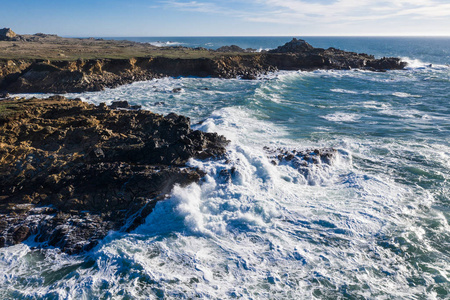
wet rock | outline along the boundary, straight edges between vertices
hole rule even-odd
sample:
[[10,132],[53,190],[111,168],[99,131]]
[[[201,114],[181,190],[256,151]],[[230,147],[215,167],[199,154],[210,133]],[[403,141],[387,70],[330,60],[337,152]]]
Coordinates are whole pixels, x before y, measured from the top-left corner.
[[199,180],[205,174],[198,169],[186,167],[186,162],[193,157],[205,159],[224,156],[228,141],[221,135],[191,130],[189,118],[172,113],[165,117],[148,111],[123,109],[118,110],[113,108],[129,108],[129,103],[125,101],[117,103],[108,108],[103,105],[96,106],[79,101],[72,101],[58,95],[47,99],[12,99],[2,100],[2,104],[15,108],[4,112],[0,126],[0,155],[2,159],[0,170],[0,246],[7,246],[22,242],[31,236],[43,247],[49,246],[58,247],[70,254],[90,249],[111,230],[129,230],[141,224],[152,210],[156,201],[164,199],[164,195],[169,194],[175,184],[186,185]]
[[125,109],[130,109],[132,110],[141,109],[142,106],[138,105],[131,105],[127,102],[129,101],[113,101],[109,107],[111,109],[120,109],[118,108]]
[[257,75],[253,73],[246,73],[240,78],[247,80],[255,80],[257,79]]
[[310,175],[314,167],[322,167],[331,166],[337,154],[337,150],[332,148],[313,149],[297,150],[293,150],[280,148],[276,149],[272,149],[268,147],[263,148],[266,152],[273,165],[289,165],[296,169],[302,175],[307,179]]
[[236,172],[236,167],[232,166],[234,167],[222,169],[219,173],[219,177],[226,181],[231,181]]
[[403,69],[407,65],[406,63],[401,61],[401,59],[397,58],[388,58],[384,57],[378,60],[368,61],[367,64],[366,64],[368,68],[373,68],[377,70],[382,70],[382,71],[386,70],[395,69]]
[[19,226],[19,227],[15,229],[12,235],[13,242],[17,244],[27,239],[30,235],[30,230],[28,226]]

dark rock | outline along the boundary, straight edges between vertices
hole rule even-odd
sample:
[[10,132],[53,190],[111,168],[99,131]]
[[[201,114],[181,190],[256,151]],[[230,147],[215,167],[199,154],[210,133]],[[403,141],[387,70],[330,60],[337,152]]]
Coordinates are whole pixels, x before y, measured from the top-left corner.
[[248,73],[244,74],[241,78],[241,79],[250,80],[255,80],[257,79],[257,75],[256,75],[253,73]]
[[268,147],[264,147],[264,149],[267,153],[268,157],[273,165],[287,164],[298,170],[299,173],[303,175],[307,180],[312,170],[312,166],[318,167],[322,167],[331,166],[337,153],[337,150],[330,148],[317,149],[295,150],[291,150],[279,148],[277,149],[272,149]]
[[244,49],[236,45],[233,45],[229,46],[223,46],[217,49],[216,48],[216,52],[233,52],[240,53],[247,52]]
[[[75,253],[90,249],[111,230],[130,230],[143,222],[156,203],[169,193],[175,184],[186,185],[199,180],[205,174],[198,169],[186,167],[186,163],[191,157],[204,158],[222,157],[225,153],[225,147],[228,142],[223,136],[191,130],[189,118],[172,113],[165,117],[144,110],[110,109],[102,105],[96,106],[79,101],[68,100],[60,96],[45,99],[29,99],[3,100],[19,109],[7,113],[0,124],[0,154],[3,160],[0,169],[0,246],[9,246],[23,241],[31,236],[44,247],[48,246],[57,247],[68,253]],[[128,101],[119,101],[113,107],[118,108],[129,107]]]
[[127,102],[129,101],[113,101],[109,107],[111,109],[119,109],[117,108],[125,109],[129,109],[134,110],[141,109],[142,106],[138,105],[131,105]]
[[377,70],[382,70],[399,69],[403,69],[407,64],[406,62],[402,62],[399,58],[395,58],[391,57],[389,58],[383,57],[383,58],[376,60],[368,61],[366,65],[370,68],[373,68]]
[[128,101],[113,101],[109,107],[109,108],[114,109],[122,108],[124,109],[128,109],[130,107],[130,103],[129,105]]
[[315,48],[309,44],[305,41],[300,39],[293,38],[291,41],[282,46],[279,46],[278,48],[271,50],[267,51],[270,53],[299,53],[311,51]]
[[100,159],[105,158],[105,155],[102,149],[100,148],[96,148],[94,149],[90,152],[90,156],[94,159]]
[[[148,80],[168,76],[191,76],[206,77],[255,79],[258,75],[279,70],[301,70],[334,69],[340,70],[361,69],[377,71],[403,69],[407,64],[396,58],[388,58],[376,59],[371,55],[362,53],[348,52],[333,48],[323,49],[313,47],[304,40],[294,39],[284,45],[267,52],[244,54],[240,53],[252,51],[255,49],[243,49],[235,45],[222,47],[217,50],[224,54],[213,58],[206,57],[190,59],[155,57],[151,59],[145,57],[128,59],[100,59],[69,61],[46,61],[0,60],[0,90],[12,93],[59,93],[93,91],[99,91],[107,87],[111,88],[136,81]],[[175,93],[182,92],[181,88],[176,88],[171,91]],[[33,38],[41,39],[36,34]],[[178,50],[183,51],[182,47]]]
[[9,28],[2,28],[4,29],[0,29],[0,41],[3,40],[10,40],[16,37],[17,35]]
[[13,242],[16,244],[21,242],[27,239],[30,235],[30,231],[29,227],[22,225],[24,226],[19,226],[19,227],[15,229],[12,235]]

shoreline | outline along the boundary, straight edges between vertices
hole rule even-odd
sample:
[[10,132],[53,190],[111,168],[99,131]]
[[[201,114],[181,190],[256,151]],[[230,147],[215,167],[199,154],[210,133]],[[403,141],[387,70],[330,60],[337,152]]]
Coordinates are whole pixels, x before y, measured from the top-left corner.
[[191,76],[200,77],[256,79],[261,75],[280,70],[296,70],[311,71],[320,69],[329,70],[340,70],[359,69],[380,72],[393,69],[404,69],[407,63],[393,57],[376,59],[373,55],[344,51],[333,48],[315,48],[303,40],[294,39],[282,46],[268,51],[251,52],[255,49],[243,49],[234,45],[220,47],[217,51],[203,48],[171,47],[158,47],[148,44],[127,41],[61,38],[53,35],[38,34],[33,36],[17,36],[7,41],[0,41],[0,48],[4,53],[0,60],[0,94],[15,93],[64,93],[88,91],[99,91],[138,81],[167,77]]
[[[8,93],[57,93],[99,91],[138,81],[167,77],[191,76],[256,80],[259,75],[280,70],[348,70],[354,68],[373,71],[385,71],[389,69],[402,69],[407,65],[398,58],[376,59],[370,55],[344,51],[332,48],[326,49],[315,48],[302,40],[294,40],[266,53],[234,53],[241,48],[234,46],[225,47],[213,57],[185,58],[165,56],[115,59],[43,60],[0,60],[0,88],[6,99],[0,100],[0,140],[2,157],[0,167],[0,248],[24,242],[30,238],[44,247],[57,247],[67,253],[78,253],[89,250],[112,230],[129,231],[140,225],[159,201],[165,198],[176,184],[183,186],[200,181],[205,174],[201,170],[187,167],[186,163],[190,158],[207,159],[218,159],[225,156],[228,142],[223,136],[190,129],[190,118],[172,113],[164,116],[129,105],[127,101],[117,101],[108,106],[104,102],[96,106],[77,99],[70,100],[59,95],[43,99],[8,98]],[[305,163],[329,162],[334,150],[315,149],[316,160],[300,151],[268,153],[281,161],[290,161],[296,156]],[[181,54],[186,48],[169,49]],[[228,172],[230,177],[234,172],[232,168]],[[59,42],[60,38],[49,36]]]

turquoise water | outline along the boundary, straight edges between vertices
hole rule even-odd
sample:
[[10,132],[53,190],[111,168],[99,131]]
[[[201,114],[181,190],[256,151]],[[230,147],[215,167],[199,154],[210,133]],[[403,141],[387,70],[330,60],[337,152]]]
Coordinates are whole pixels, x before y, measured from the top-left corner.
[[[112,233],[96,248],[84,255],[68,256],[55,250],[33,250],[26,244],[0,249],[0,298],[88,299],[227,298],[261,299],[448,299],[450,291],[450,171],[450,38],[327,38],[305,38],[316,47],[334,47],[381,56],[400,56],[409,62],[408,70],[383,73],[351,71],[280,72],[252,81],[233,79],[169,78],[137,83],[101,92],[68,95],[94,103],[123,99],[159,113],[175,112],[190,116],[194,128],[222,133],[232,141],[228,149],[228,161],[190,161],[191,165],[200,167],[208,173],[202,183],[184,188],[176,188],[168,200],[160,202],[144,224],[131,233]],[[264,146],[300,150],[322,147],[334,147],[339,152],[330,165],[311,166],[307,174],[299,172],[292,164],[272,165]],[[229,38],[227,43],[259,49],[279,45],[278,38]],[[217,43],[215,39],[169,39],[190,45]],[[231,166],[236,168],[236,173],[229,181],[220,176],[220,170]],[[171,93],[175,87],[182,87],[181,93]]]

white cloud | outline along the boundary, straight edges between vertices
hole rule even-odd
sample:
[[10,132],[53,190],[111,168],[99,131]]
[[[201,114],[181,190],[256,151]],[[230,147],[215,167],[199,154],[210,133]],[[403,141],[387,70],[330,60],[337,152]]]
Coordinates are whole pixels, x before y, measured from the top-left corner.
[[[450,5],[449,0],[325,0],[318,1],[312,0],[230,0],[223,2],[209,0],[161,0],[166,7],[177,10],[222,15],[239,19],[249,22],[277,24],[300,28],[312,32],[320,32],[315,29],[337,34],[363,34],[368,31],[374,33],[384,25],[383,34],[391,34],[391,29],[385,23],[396,24],[395,29],[403,33],[408,32],[407,26],[412,24],[415,28],[410,28],[410,32],[414,34],[420,31],[420,24],[425,25],[430,28],[430,24],[440,24],[435,34],[450,34]],[[448,29],[443,28],[448,23]],[[369,29],[363,32],[364,28]]]
[[[277,9],[281,9],[281,14],[269,16],[266,20],[270,22],[291,23],[299,22],[304,18],[313,15],[317,15],[316,21],[328,23],[338,21],[352,21],[371,20],[391,18],[398,16],[412,16],[426,19],[436,17],[450,17],[450,4],[441,1],[431,0],[397,0],[385,1],[361,0],[343,0],[331,1],[328,3],[314,3],[298,0],[257,0],[263,5]],[[258,21],[265,21],[261,16],[257,16],[251,20]]]
[[192,1],[185,2],[179,1],[174,1],[170,0],[168,1],[161,1],[167,6],[176,9],[185,11],[189,11],[207,13],[220,13],[221,11],[220,7],[219,7],[213,3],[204,2]]

